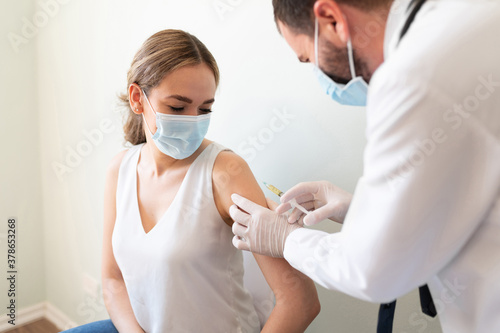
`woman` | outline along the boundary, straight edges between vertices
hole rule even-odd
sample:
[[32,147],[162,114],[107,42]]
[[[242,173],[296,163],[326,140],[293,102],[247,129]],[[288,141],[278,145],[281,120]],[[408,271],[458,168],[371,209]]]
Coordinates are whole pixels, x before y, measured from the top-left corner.
[[[209,125],[211,109],[219,79],[219,71],[213,56],[196,37],[180,30],[164,30],[150,37],[136,54],[128,74],[128,93],[121,99],[130,106],[128,118],[124,127],[126,140],[135,145],[114,157],[107,172],[105,193],[102,274],[102,283],[105,303],[111,320],[88,324],[76,329],[90,330],[102,325],[104,331],[164,333],[169,332],[259,332],[260,327],[251,297],[243,285],[243,270],[242,253],[232,246],[232,221],[229,214],[232,193],[238,193],[262,205],[266,205],[266,200],[248,166],[242,158],[218,144],[204,138]],[[303,332],[319,312],[319,303],[313,282],[293,269],[285,260],[255,255],[256,260],[276,298],[276,305],[261,332]]]

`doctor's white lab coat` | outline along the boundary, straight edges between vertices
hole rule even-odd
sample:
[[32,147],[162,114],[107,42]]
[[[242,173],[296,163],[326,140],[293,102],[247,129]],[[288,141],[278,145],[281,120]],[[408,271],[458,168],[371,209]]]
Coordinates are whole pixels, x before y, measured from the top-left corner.
[[367,108],[367,144],[364,154],[364,172],[357,185],[352,203],[341,232],[333,234],[303,228],[292,232],[286,241],[284,254],[289,263],[324,287],[337,290],[365,300],[382,303],[391,301],[426,283],[430,288],[444,332],[500,332],[500,6],[494,0],[429,0],[422,8],[408,32],[398,45],[400,31],[406,20],[408,1],[396,1],[391,11],[385,37],[385,61],[372,77]]

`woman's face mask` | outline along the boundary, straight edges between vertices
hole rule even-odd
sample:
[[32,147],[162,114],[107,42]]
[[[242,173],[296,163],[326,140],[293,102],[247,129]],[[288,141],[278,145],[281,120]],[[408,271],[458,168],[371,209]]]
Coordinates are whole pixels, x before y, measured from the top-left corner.
[[316,17],[315,26],[314,48],[315,56],[315,60],[314,71],[322,88],[332,99],[343,105],[360,106],[366,106],[368,86],[362,77],[356,77],[351,39],[350,36],[347,44],[350,69],[352,78],[350,82],[345,85],[337,83],[334,81],[319,68],[319,54],[318,50],[319,32],[318,21]]
[[157,113],[153,108],[143,89],[142,91],[146,100],[151,109],[156,115],[156,125],[157,129],[154,135],[150,130],[143,112],[143,118],[152,136],[153,141],[159,150],[163,153],[175,159],[184,159],[192,155],[200,146],[208,130],[210,119],[210,114],[196,116],[176,115]]

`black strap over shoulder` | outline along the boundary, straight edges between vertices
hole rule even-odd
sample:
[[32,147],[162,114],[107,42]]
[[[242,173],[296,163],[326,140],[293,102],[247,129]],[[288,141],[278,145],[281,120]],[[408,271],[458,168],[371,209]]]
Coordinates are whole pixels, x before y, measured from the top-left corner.
[[413,8],[405,23],[405,24],[401,31],[399,42],[405,36],[419,11],[427,0],[412,0],[410,4],[409,8]]

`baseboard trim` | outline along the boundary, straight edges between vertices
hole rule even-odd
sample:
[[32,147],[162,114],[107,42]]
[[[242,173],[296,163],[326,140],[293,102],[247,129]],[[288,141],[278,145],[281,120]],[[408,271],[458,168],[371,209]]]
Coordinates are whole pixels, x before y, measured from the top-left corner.
[[59,309],[49,302],[45,302],[46,311],[45,314],[45,318],[53,323],[58,329],[63,330],[64,330],[78,326],[75,322],[74,322],[66,315]]
[[8,322],[10,319],[5,312],[1,317],[0,324],[0,332],[5,332],[12,329],[18,328],[35,321],[44,318],[53,323],[58,329],[63,330],[77,326],[74,322],[61,311],[49,302],[40,302],[40,303],[20,309],[16,313],[16,325],[12,325]]

